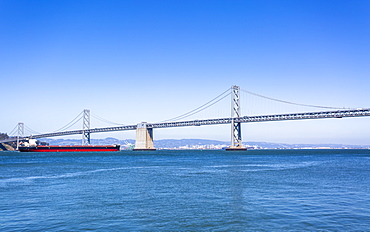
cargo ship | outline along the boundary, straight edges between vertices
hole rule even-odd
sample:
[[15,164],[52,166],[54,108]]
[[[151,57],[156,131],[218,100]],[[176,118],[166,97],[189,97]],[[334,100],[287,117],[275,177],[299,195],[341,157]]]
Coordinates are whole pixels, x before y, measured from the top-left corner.
[[120,145],[67,145],[61,146],[55,145],[57,146],[51,146],[40,145],[36,146],[28,146],[30,147],[25,146],[21,146],[17,149],[21,152],[106,152],[119,151],[120,149]]
[[31,141],[31,138],[30,141],[22,144],[18,147],[18,151],[23,152],[108,152],[119,151],[120,149],[120,145],[38,145],[35,141]]

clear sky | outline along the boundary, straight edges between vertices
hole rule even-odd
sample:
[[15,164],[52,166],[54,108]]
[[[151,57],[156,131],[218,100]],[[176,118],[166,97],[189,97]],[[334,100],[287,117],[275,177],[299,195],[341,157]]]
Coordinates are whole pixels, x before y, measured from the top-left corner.
[[[94,1],[0,0],[0,69],[1,91],[0,132],[10,132],[18,122],[24,122],[29,128],[42,133],[55,131],[69,122],[84,109],[111,121],[127,124],[135,124],[142,121],[157,122],[183,114],[214,98],[232,85],[238,85],[244,89],[274,98],[308,104],[350,107],[370,107],[370,1],[313,0],[301,1],[292,0],[266,1],[262,0],[248,1],[166,1],[162,0],[154,1]],[[243,124],[243,140],[294,143],[327,143],[370,144],[370,118],[336,119]],[[230,125],[191,128],[159,129],[154,131],[154,139],[175,138],[194,138],[230,140]],[[92,138],[116,137],[120,139],[135,138],[135,132],[118,132],[114,133],[93,134]],[[92,120],[91,127],[112,126]],[[79,124],[73,130],[83,127]]]

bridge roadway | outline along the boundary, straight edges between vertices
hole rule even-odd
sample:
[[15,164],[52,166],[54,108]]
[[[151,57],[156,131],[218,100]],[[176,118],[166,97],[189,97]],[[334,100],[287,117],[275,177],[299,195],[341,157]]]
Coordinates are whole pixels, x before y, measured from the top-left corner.
[[[336,118],[355,117],[359,117],[370,116],[370,108],[363,109],[345,110],[315,112],[297,113],[282,114],[270,115],[250,116],[246,116],[237,118],[221,118],[211,119],[195,120],[174,122],[152,123],[147,123],[147,128],[168,128],[173,127],[196,126],[210,125],[225,124],[231,124],[233,119],[234,122],[247,123],[256,122],[277,121],[294,120],[315,119]],[[58,136],[79,134],[88,133],[92,133],[111,132],[115,131],[136,130],[138,125],[127,125],[125,126],[108,127],[102,128],[97,128],[85,130],[77,130],[61,132],[49,133],[34,135],[23,137],[21,139],[33,138],[37,139],[38,138],[53,137]],[[18,139],[13,137],[5,140],[0,141],[1,142],[8,142],[15,141]]]

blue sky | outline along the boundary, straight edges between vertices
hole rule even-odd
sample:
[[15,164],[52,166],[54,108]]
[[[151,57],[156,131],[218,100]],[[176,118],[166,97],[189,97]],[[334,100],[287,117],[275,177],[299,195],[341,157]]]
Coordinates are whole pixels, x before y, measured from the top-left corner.
[[[84,109],[89,109],[95,114],[112,121],[127,124],[135,124],[142,121],[157,122],[183,114],[203,104],[221,93],[232,85],[238,85],[244,89],[274,98],[308,104],[347,107],[370,107],[370,1],[364,1],[184,1],[28,1],[0,0],[0,71],[2,104],[0,132],[10,132],[19,121],[38,132],[51,132],[65,125]],[[294,143],[329,143],[370,144],[370,117],[357,119],[323,120],[243,124],[243,140]],[[154,131],[155,139],[172,138],[195,138],[229,140],[231,131],[228,125],[191,128],[163,129]],[[122,139],[136,137],[134,132],[94,134],[92,138],[116,137]],[[111,126],[92,119],[92,127]],[[79,123],[74,129],[82,127]]]

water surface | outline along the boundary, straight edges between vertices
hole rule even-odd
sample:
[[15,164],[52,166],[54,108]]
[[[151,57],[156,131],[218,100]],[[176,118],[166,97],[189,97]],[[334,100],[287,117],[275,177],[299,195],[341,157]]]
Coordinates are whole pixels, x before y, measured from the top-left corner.
[[327,231],[368,231],[370,223],[370,152],[366,150],[253,150],[244,152],[206,151],[175,151],[133,152],[129,151],[100,153],[34,153],[0,152],[0,231],[77,231],[84,230],[107,231],[243,231],[284,231],[288,230]]

